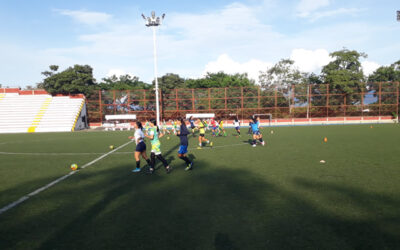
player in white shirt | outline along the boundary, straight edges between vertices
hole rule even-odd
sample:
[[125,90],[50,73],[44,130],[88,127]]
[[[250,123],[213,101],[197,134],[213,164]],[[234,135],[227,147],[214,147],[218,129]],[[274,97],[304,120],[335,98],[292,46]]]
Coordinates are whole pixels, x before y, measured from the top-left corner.
[[146,160],[147,164],[150,165],[150,161],[147,156],[146,151],[146,145],[144,141],[145,136],[143,132],[143,127],[141,122],[137,121],[135,124],[135,130],[134,137],[129,137],[129,139],[134,139],[136,143],[136,148],[134,156],[135,156],[136,164],[136,169],[135,169],[131,171],[136,173],[141,171],[140,164],[140,156],[142,156],[142,158]]
[[235,117],[235,119],[233,123],[234,126],[237,132],[239,137],[240,137],[241,133],[240,132],[240,122],[238,118],[239,117]]

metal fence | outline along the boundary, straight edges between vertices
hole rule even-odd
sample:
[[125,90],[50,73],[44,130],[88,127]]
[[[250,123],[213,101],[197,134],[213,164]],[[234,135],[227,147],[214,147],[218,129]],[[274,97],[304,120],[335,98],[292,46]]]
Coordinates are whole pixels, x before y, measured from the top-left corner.
[[[164,91],[160,91],[160,106],[161,118],[166,120],[182,116],[188,113],[215,113],[217,117],[228,119],[237,116],[241,119],[246,118],[253,114],[271,114],[275,118],[303,118],[326,117],[367,116],[396,116],[399,111],[399,83],[394,81],[389,83],[371,83],[359,88],[347,89],[347,94],[341,93],[335,89],[330,89],[329,84],[309,85],[294,85],[288,89],[249,87],[212,88],[204,89],[176,89]],[[110,114],[135,114],[141,119],[148,119],[155,116],[155,95],[153,90],[127,90],[123,91],[115,90],[104,91],[100,90],[87,99],[89,122],[102,122],[105,115]]]

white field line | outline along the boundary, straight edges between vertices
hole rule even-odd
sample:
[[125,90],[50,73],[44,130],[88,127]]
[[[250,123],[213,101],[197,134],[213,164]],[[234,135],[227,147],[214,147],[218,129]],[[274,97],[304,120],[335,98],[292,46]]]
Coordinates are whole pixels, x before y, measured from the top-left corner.
[[[0,209],[0,215],[9,210],[22,203],[32,197],[49,188],[64,180],[80,171],[78,170],[74,171],[72,171],[69,173],[38,189],[30,193],[11,203],[7,205]],[[90,162],[82,166],[81,169],[83,169],[91,165],[104,158],[118,150],[133,142],[134,141],[130,141],[126,143],[107,153],[106,153]]]
[[[42,156],[61,156],[65,155],[66,156],[85,155],[99,155],[106,154],[103,152],[99,153],[93,152],[89,152],[85,153],[81,152],[73,153],[67,153],[63,152],[57,153],[43,153],[23,152],[0,152],[0,155],[23,155]],[[237,144],[234,144],[224,145],[209,147],[202,147],[202,149],[210,149],[221,148],[237,146],[245,145],[249,145],[249,143],[241,143]],[[117,152],[114,154],[132,154],[135,152],[133,151],[130,151],[126,152]],[[191,150],[198,149],[194,147],[192,148],[188,148]],[[112,152],[111,150],[109,153]]]

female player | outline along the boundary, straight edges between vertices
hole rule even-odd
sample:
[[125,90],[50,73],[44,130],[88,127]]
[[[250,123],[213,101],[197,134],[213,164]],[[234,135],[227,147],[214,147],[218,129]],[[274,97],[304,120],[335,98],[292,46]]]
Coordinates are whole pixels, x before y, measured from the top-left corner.
[[180,147],[178,153],[178,157],[184,161],[187,165],[188,166],[184,169],[187,171],[192,169],[193,164],[186,155],[188,151],[188,140],[187,135],[189,135],[190,134],[186,126],[185,122],[183,118],[179,118],[181,119],[177,120],[177,123],[180,127],[179,131],[177,131],[177,135],[180,139]]
[[142,158],[146,160],[146,161],[150,166],[150,161],[147,156],[146,153],[146,145],[144,141],[145,136],[143,132],[143,127],[141,122],[137,121],[135,124],[135,130],[134,137],[129,137],[129,139],[134,139],[136,143],[136,148],[134,156],[135,156],[136,164],[136,169],[132,170],[132,172],[136,173],[141,171],[140,164],[140,156],[142,156]]
[[259,117],[254,117],[252,122],[251,125],[252,130],[253,134],[253,139],[252,146],[255,147],[258,139],[263,146],[266,144],[265,143],[262,138],[262,135],[259,129],[260,124],[260,120]]
[[222,134],[223,132],[223,134],[226,138],[227,134],[226,131],[223,126],[223,121],[224,120],[220,119],[218,125],[219,123],[219,129]]
[[238,117],[235,117],[233,124],[237,132],[239,137],[241,136],[240,129],[240,120],[239,122]]
[[193,118],[193,116],[191,116],[188,121],[189,121],[191,128],[193,137],[195,137],[195,129],[196,127],[194,123],[195,121]]
[[206,142],[208,144],[209,142],[211,147],[212,147],[212,142],[210,143],[210,141],[205,138],[205,132],[206,124],[202,119],[198,119],[198,124],[197,126],[199,130],[199,146],[202,147],[203,142]]
[[161,144],[159,138],[163,137],[165,135],[161,133],[156,123],[156,119],[152,119],[151,121],[150,119],[150,127],[147,134],[145,136],[150,139],[151,144],[152,146],[151,155],[150,157],[151,161],[149,173],[152,174],[155,170],[155,158],[157,157],[163,164],[166,170],[167,174],[171,172],[172,169],[168,164],[164,157],[162,156],[161,151]]
[[219,133],[218,128],[218,124],[213,117],[211,120],[212,132],[212,136],[218,136]]

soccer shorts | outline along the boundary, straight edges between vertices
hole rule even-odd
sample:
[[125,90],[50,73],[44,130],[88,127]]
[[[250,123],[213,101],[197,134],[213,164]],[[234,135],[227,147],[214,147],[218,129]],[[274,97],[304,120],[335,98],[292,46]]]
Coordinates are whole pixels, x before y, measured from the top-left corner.
[[198,135],[201,137],[205,137],[205,134],[203,133]]
[[146,145],[142,140],[138,145],[137,143],[136,150],[134,151],[139,152],[145,152],[146,150]]
[[179,154],[186,154],[188,151],[188,147],[186,144],[186,146],[184,145],[180,145],[180,147],[178,151]]
[[241,128],[239,127],[235,127],[236,130],[239,130]]
[[260,131],[253,131],[253,135],[260,135],[261,134]]

